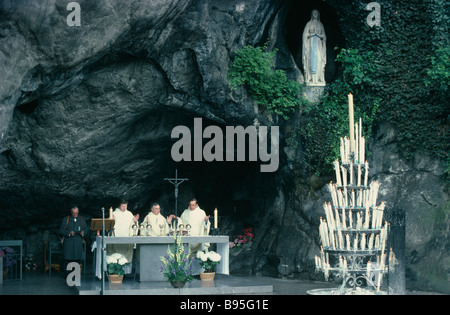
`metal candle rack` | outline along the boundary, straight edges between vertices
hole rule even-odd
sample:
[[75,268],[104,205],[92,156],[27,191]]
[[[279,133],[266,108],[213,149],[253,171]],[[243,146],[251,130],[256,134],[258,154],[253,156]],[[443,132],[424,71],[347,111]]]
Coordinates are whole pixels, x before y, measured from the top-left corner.
[[350,147],[348,139],[341,139],[341,164],[336,160],[334,164],[336,175],[336,185],[331,182],[328,186],[332,201],[324,204],[325,218],[320,217],[319,233],[321,244],[320,255],[315,257],[316,272],[323,272],[327,281],[331,273],[343,278],[340,288],[322,293],[316,290],[310,294],[384,294],[380,289],[383,276],[387,271],[386,257],[393,255],[392,251],[388,254],[386,250],[387,231],[389,226],[386,220],[383,226],[384,201],[377,205],[377,200],[379,185],[378,181],[368,184],[368,162],[360,163],[359,158],[364,157],[364,140],[361,136],[361,132],[356,122],[355,126],[357,151]]

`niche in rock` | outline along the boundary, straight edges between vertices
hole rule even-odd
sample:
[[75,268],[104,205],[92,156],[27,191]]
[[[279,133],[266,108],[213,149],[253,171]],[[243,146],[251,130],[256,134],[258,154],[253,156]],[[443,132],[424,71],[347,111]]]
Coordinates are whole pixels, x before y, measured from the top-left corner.
[[296,63],[300,70],[304,73],[302,62],[302,36],[306,23],[311,20],[311,12],[316,8],[320,14],[320,20],[324,27],[326,36],[326,53],[325,80],[327,85],[337,78],[337,66],[335,62],[336,55],[334,47],[344,47],[344,40],[339,23],[339,18],[333,8],[322,1],[315,1],[290,1],[288,12],[284,26],[285,28],[286,42],[291,53],[294,57]]

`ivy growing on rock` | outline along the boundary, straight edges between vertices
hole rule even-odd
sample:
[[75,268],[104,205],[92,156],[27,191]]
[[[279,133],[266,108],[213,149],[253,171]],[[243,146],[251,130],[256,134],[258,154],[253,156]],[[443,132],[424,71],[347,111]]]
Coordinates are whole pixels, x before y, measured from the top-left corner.
[[377,1],[381,7],[381,26],[369,27],[366,23],[366,2],[357,0],[346,2],[334,0],[326,0],[336,11],[340,18],[341,27],[346,41],[346,47],[339,47],[337,60],[342,68],[342,74],[339,79],[331,83],[329,95],[311,109],[306,124],[302,126],[301,135],[305,152],[304,159],[310,172],[318,174],[328,173],[331,169],[331,162],[338,157],[338,138],[348,133],[347,102],[346,97],[349,92],[354,93],[355,107],[355,120],[362,116],[366,136],[370,136],[379,123],[388,122],[396,126],[398,133],[396,141],[400,154],[406,158],[412,158],[417,151],[426,151],[433,157],[449,161],[449,116],[450,112],[448,92],[450,61],[449,63],[448,2],[439,0],[381,0]]
[[301,85],[297,82],[287,78],[285,71],[279,69],[275,69],[274,59],[278,49],[268,50],[268,42],[262,47],[253,47],[248,45],[236,52],[236,55],[228,73],[228,79],[231,86],[234,89],[244,86],[249,94],[258,104],[262,105],[269,111],[281,116],[285,119],[289,119],[289,114],[295,111],[295,109],[303,104],[304,100],[300,97]]

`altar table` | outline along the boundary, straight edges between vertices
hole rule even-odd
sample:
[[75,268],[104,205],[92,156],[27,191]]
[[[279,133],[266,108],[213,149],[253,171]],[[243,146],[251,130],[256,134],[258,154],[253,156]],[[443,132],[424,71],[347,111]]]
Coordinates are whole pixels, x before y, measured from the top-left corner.
[[[174,236],[153,236],[149,237],[143,236],[136,236],[134,237],[104,237],[105,253],[107,244],[135,244],[136,250],[133,259],[136,263],[136,272],[139,277],[139,281],[165,281],[164,276],[160,269],[163,264],[159,258],[166,255],[168,246],[174,243]],[[217,267],[217,273],[222,274],[229,274],[229,236],[181,236],[181,242],[185,244],[194,243],[204,243],[217,244],[217,248],[216,252],[221,255],[221,260]],[[101,257],[102,237],[96,237],[96,257],[95,276],[101,279]],[[106,273],[106,260],[105,258],[104,269]],[[114,253],[106,253],[107,256]]]

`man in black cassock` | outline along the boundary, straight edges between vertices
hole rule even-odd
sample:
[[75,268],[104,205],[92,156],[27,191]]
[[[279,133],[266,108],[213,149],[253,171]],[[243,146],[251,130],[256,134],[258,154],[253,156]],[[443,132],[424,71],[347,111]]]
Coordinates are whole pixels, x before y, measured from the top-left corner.
[[82,259],[83,239],[87,232],[87,227],[85,218],[79,215],[79,211],[78,207],[74,206],[71,209],[71,214],[63,219],[61,225],[59,232],[63,239],[63,248],[64,270],[66,270],[66,267],[69,262],[76,262],[80,263]]

